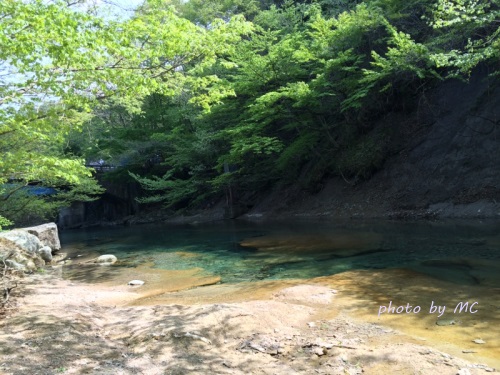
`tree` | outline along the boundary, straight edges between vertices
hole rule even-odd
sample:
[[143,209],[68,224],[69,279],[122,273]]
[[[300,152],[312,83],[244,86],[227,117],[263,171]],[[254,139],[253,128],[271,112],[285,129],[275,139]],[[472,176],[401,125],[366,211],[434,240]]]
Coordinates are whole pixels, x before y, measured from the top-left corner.
[[455,40],[453,48],[443,49],[433,54],[433,58],[438,66],[455,68],[452,72],[452,76],[469,75],[474,68],[480,64],[486,62],[497,61],[500,57],[500,0],[439,0],[433,10],[433,15],[431,22],[435,29],[444,31],[447,40]]
[[[91,194],[96,192],[96,186],[92,184],[92,171],[85,167],[85,161],[65,151],[64,144],[67,134],[93,117],[93,109],[109,103],[122,105],[128,112],[139,111],[142,99],[153,93],[171,95],[186,86],[197,86],[203,93],[199,99],[207,105],[220,93],[205,88],[216,77],[199,79],[187,72],[188,65],[196,63],[196,68],[202,70],[211,65],[218,54],[225,52],[225,48],[250,29],[241,17],[235,17],[228,22],[214,22],[210,29],[203,28],[177,16],[173,8],[164,6],[162,1],[154,0],[148,1],[135,16],[127,20],[113,21],[69,6],[67,1],[57,0],[50,2],[39,0],[20,1],[7,0],[0,3],[0,63],[2,70],[0,85],[0,184],[12,181],[23,184],[41,183],[46,186],[66,187],[89,186]],[[11,195],[3,195],[7,200]]]
[[[107,101],[107,105],[87,126],[94,143],[88,147],[94,154],[127,159],[145,168],[129,168],[132,176],[151,192],[144,202],[162,201],[175,208],[198,202],[209,195],[220,195],[229,183],[248,196],[279,183],[299,182],[303,187],[317,188],[326,176],[339,175],[353,182],[369,178],[399,146],[392,138],[399,130],[389,126],[380,126],[380,120],[391,111],[406,115],[428,88],[451,76],[465,77],[480,63],[497,64],[499,55],[498,30],[499,0],[398,0],[238,1],[172,1],[174,15],[190,18],[194,23],[179,33],[180,41],[187,36],[202,43],[185,44],[181,51],[204,51],[204,46],[218,53],[202,52],[199,58],[188,57],[161,82],[154,80],[145,87],[155,87],[131,98],[125,95]],[[247,30],[243,38],[236,32],[226,34],[226,30],[239,20],[239,13],[252,17],[253,26],[242,22],[238,30]],[[137,18],[144,17],[155,9],[168,9],[151,0],[145,4]],[[166,60],[170,62],[183,55],[180,50]],[[132,113],[130,102],[136,97],[136,111]],[[152,55],[160,62],[165,52]],[[146,39],[144,49],[152,42]],[[132,81],[140,88],[142,82]]]

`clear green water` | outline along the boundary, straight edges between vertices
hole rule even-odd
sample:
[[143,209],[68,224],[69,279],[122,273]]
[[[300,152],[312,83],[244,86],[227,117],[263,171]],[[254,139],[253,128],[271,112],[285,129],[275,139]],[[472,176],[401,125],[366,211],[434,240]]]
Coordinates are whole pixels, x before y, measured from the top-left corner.
[[[174,270],[189,269],[199,267],[207,274],[220,276],[224,283],[270,279],[309,278],[334,274],[350,270],[367,269],[407,268],[459,284],[500,287],[500,221],[482,222],[397,222],[387,221],[365,222],[354,221],[338,222],[301,222],[281,223],[232,221],[213,224],[176,226],[154,225],[129,227],[95,228],[67,231],[61,233],[62,248],[72,254],[84,254],[89,251],[101,254],[115,254],[122,262],[122,266],[133,266],[146,261],[154,262],[155,267]],[[263,240],[274,249],[260,249],[240,246],[241,241]]]

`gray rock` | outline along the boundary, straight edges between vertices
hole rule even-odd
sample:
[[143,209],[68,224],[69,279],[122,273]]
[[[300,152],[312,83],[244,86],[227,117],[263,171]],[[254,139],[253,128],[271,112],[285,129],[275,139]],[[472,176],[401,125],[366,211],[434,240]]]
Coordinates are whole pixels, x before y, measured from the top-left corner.
[[133,286],[140,286],[144,285],[145,282],[141,280],[133,280],[128,282],[128,285]]
[[7,267],[11,268],[15,270],[25,271],[26,270],[26,266],[13,260],[9,259],[5,260],[5,265],[6,263]]
[[312,353],[316,354],[318,356],[322,356],[327,353],[326,352],[325,348],[319,347],[316,347],[312,348]]
[[29,233],[23,230],[11,230],[13,231],[4,232],[0,233],[0,237],[7,239],[14,243],[25,250],[31,253],[36,253],[39,249],[43,247],[43,245],[40,240],[36,236]]
[[111,254],[100,255],[96,260],[96,263],[103,264],[112,264],[118,261],[117,257]]
[[481,369],[487,372],[493,372],[497,371],[493,368],[491,368],[483,364],[473,364],[468,367],[472,368]]
[[48,246],[44,246],[38,250],[38,252],[41,258],[46,262],[51,262],[53,258],[52,255],[52,249]]
[[441,326],[455,325],[457,324],[455,320],[451,319],[441,319],[436,321],[436,325]]
[[42,225],[31,227],[21,229],[27,232],[38,237],[44,246],[48,246],[55,252],[59,251],[61,248],[60,240],[58,234],[58,229],[56,223],[48,223]]
[[[8,267],[18,270],[29,272],[36,270],[37,268],[45,265],[45,261],[40,256],[37,252],[33,253],[30,252],[16,243],[4,237],[0,237],[0,260],[4,260]],[[0,262],[0,266],[3,266],[3,262]]]
[[325,342],[320,340],[317,340],[314,345],[315,345],[322,348],[329,349],[333,348],[334,344]]

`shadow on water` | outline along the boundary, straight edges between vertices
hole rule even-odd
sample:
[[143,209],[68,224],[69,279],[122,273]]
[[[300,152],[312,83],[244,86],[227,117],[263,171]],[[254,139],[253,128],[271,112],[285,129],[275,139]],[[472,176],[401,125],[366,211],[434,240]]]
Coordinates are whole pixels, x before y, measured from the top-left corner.
[[103,283],[108,282],[113,280],[117,277],[123,272],[122,267],[114,266],[102,266],[88,265],[74,264],[76,265],[66,266],[63,272],[63,276],[70,278],[72,280],[80,282],[87,282],[91,281],[95,283]]

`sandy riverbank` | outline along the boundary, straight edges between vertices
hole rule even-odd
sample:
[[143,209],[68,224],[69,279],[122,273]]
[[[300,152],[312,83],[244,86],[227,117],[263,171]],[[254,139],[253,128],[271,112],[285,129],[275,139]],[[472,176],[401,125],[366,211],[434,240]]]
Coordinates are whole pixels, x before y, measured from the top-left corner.
[[[500,366],[499,318],[498,291],[482,288],[457,290],[456,286],[402,270],[348,272],[338,275],[307,280],[267,281],[246,284],[195,286],[210,284],[216,281],[198,277],[196,270],[176,271],[155,270],[144,265],[137,268],[85,268],[90,279],[85,282],[83,274],[75,274],[73,280],[63,280],[56,271],[26,279],[23,296],[16,299],[17,309],[1,322],[0,347],[0,374],[230,374],[385,374],[389,373],[410,374],[482,374]],[[432,294],[436,303],[451,304],[472,294],[479,302],[480,311],[476,315],[442,316],[456,321],[456,325],[436,326],[437,317],[426,312]],[[422,307],[422,313],[377,316],[379,306],[387,302],[389,295],[395,304],[411,303]],[[141,277],[147,285],[137,288],[127,287],[125,280]],[[473,339],[482,339],[486,344],[474,344]],[[193,288],[180,291],[190,283]]]

